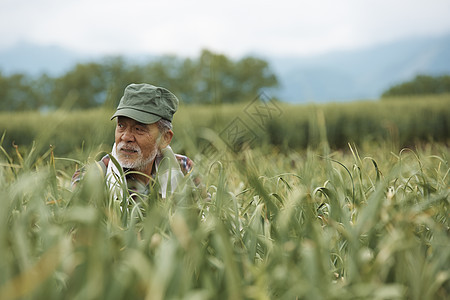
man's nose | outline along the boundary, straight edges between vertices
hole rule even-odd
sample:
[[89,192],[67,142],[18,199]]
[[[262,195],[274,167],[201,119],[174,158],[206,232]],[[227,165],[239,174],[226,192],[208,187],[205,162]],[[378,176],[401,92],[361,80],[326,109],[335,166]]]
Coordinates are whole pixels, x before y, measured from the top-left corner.
[[123,141],[127,142],[131,142],[135,141],[135,137],[133,133],[130,129],[125,130],[121,137]]

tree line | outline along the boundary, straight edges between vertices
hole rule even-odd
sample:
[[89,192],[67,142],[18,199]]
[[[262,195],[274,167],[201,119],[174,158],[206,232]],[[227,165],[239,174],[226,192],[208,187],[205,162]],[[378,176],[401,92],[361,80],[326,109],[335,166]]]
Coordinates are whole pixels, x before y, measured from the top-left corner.
[[53,77],[46,74],[34,77],[23,74],[15,74],[5,77],[0,71],[0,110],[7,111],[32,110],[50,110],[62,107],[81,109],[103,106],[112,108],[116,106],[120,99],[126,86],[131,83],[147,82],[168,88],[173,92],[185,103],[229,103],[247,101],[254,98],[262,88],[273,88],[278,86],[278,80],[265,60],[250,56],[237,60],[233,60],[224,55],[203,50],[198,58],[181,58],[174,56],[166,56],[140,64],[131,62],[121,57],[110,57],[98,62],[79,63],[66,73],[58,77]]
[[[24,74],[3,75],[0,70],[0,111],[45,110],[52,110],[63,107],[78,109],[84,109],[102,106],[110,108],[116,107],[123,93],[124,88],[131,83],[147,82],[168,88],[178,96],[183,103],[191,104],[209,104],[242,102],[251,100],[263,89],[277,88],[279,84],[277,77],[272,71],[267,61],[262,59],[250,56],[237,60],[233,60],[222,54],[214,53],[208,50],[203,50],[197,58],[180,58],[176,56],[165,56],[142,63],[133,63],[119,56],[106,58],[97,62],[79,63],[67,72],[59,77],[53,77],[45,74],[35,77]],[[413,80],[393,86],[382,94],[382,98],[431,94],[450,93],[450,75],[433,77],[425,75],[418,75]]]
[[437,94],[450,93],[450,76],[448,75],[439,76],[417,75],[413,80],[396,85],[392,87],[387,90],[382,94],[382,98],[394,97],[399,96],[409,96],[426,95]]

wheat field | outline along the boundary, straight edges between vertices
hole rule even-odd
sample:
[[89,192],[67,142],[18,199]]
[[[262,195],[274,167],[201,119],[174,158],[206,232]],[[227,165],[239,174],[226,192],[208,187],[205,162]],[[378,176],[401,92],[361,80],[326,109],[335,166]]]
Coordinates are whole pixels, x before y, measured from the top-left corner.
[[[346,150],[333,151],[324,140],[318,147],[281,153],[277,148],[259,149],[244,148],[239,152],[225,151],[215,156],[200,151],[193,158],[197,163],[191,176],[199,176],[202,184],[195,189],[191,185],[163,200],[156,192],[114,201],[104,183],[105,179],[94,163],[98,153],[91,153],[85,161],[55,155],[52,146],[42,155],[32,147],[25,152],[0,149],[0,191],[1,199],[0,222],[0,299],[447,299],[450,295],[449,152],[445,145],[429,144],[393,152],[387,147],[358,148],[355,144],[349,144]],[[86,176],[74,190],[71,186],[70,179],[73,171],[84,164],[88,170]]]

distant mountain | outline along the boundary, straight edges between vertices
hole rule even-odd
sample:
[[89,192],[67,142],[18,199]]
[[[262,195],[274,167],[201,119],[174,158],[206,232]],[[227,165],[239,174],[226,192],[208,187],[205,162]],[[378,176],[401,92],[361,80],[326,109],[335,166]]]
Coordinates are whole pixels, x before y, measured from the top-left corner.
[[53,75],[59,75],[67,71],[77,63],[86,60],[87,56],[56,46],[40,46],[26,42],[21,42],[7,49],[0,49],[0,71],[7,74],[16,73],[25,73],[31,75],[37,75],[45,72],[45,73]]
[[300,102],[309,101],[314,102],[339,101],[377,98],[387,89],[393,85],[413,79],[417,74],[437,75],[450,74],[450,34],[439,37],[417,38],[407,39],[363,49],[348,51],[334,52],[322,55],[298,57],[273,57],[269,60],[273,69],[278,76],[282,86],[278,94],[281,100],[292,102]]
[[[437,75],[450,74],[450,34],[444,36],[415,38],[407,39],[363,49],[348,51],[331,52],[323,55],[307,56],[295,56],[263,57],[267,60],[278,77],[281,87],[273,93],[285,102],[313,102],[346,101],[364,99],[377,99],[383,91],[398,83],[413,79],[418,74]],[[72,51],[56,46],[43,47],[28,43],[22,42],[8,49],[0,50],[0,71],[4,74],[19,73],[27,73],[31,75],[37,75],[45,72],[51,75],[60,75],[72,68],[76,63],[100,59],[100,56],[90,56]],[[139,59],[155,58],[155,56],[141,55]]]

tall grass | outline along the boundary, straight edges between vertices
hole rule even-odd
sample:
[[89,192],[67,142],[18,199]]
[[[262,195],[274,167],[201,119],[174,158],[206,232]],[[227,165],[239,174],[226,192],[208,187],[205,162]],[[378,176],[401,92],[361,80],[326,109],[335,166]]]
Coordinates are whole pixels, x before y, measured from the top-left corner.
[[[74,161],[55,156],[51,148],[43,155],[35,155],[35,147],[26,152],[1,150],[0,185],[1,202],[0,219],[0,299],[446,299],[450,294],[449,152],[447,146],[431,145],[421,148],[391,152],[389,148],[374,148],[368,153],[363,153],[354,145],[348,146],[347,151],[332,152],[323,139],[321,150],[309,149],[280,154],[276,148],[247,150],[237,153],[224,151],[216,160],[197,150],[195,173],[201,176],[203,188],[176,193],[164,200],[155,193],[136,196],[125,209],[111,197],[101,173],[91,161]],[[71,170],[85,162],[89,171],[73,192],[70,183]]]
[[[364,101],[344,103],[293,105],[278,103],[280,113],[273,117],[267,119],[261,127],[246,114],[246,107],[253,102],[241,104],[216,106],[181,106],[174,119],[175,145],[180,150],[193,153],[197,144],[204,142],[210,129],[220,134],[236,117],[240,118],[256,137],[254,146],[274,146],[283,150],[295,149],[300,150],[319,146],[322,138],[317,126],[317,116],[322,115],[325,121],[328,144],[334,149],[347,149],[347,143],[384,145],[387,141],[392,151],[397,152],[401,149],[421,143],[448,143],[450,135],[450,96],[446,95],[413,99],[392,99],[384,101]],[[14,151],[13,144],[18,145],[20,151],[27,152],[35,141],[38,154],[43,154],[51,144],[56,155],[76,157],[78,159],[87,159],[82,153],[88,153],[95,149],[109,152],[115,123],[109,119],[113,112],[100,109],[86,111],[60,111],[44,114],[37,112],[26,112],[11,114],[0,113],[0,134],[6,133],[3,147],[9,151]]]

